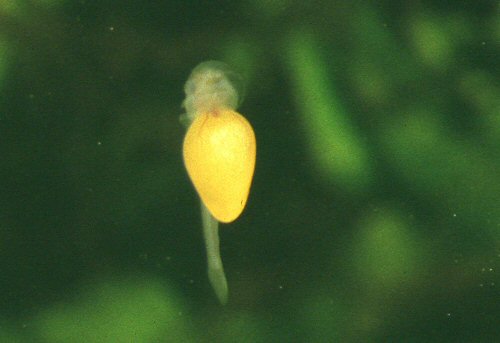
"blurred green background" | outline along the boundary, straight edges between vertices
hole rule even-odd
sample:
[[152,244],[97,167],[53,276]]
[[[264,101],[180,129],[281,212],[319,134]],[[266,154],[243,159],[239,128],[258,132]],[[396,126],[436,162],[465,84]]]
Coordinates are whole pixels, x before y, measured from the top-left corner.
[[[181,1],[0,0],[0,342],[500,342],[500,7],[498,1],[308,1],[285,0]],[[254,126],[258,144],[257,167],[248,205],[240,220],[221,228],[221,248],[231,295],[226,308],[219,305],[208,282],[198,200],[183,167],[181,152],[184,129],[179,122],[184,83],[193,67],[207,59],[224,60],[247,79],[246,95],[240,110]]]

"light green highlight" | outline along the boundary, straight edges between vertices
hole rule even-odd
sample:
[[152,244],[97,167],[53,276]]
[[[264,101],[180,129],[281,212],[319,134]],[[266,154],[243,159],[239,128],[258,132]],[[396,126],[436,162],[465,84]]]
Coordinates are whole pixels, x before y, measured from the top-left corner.
[[321,53],[319,45],[311,34],[296,33],[289,37],[286,51],[287,63],[291,77],[294,95],[300,116],[313,158],[314,167],[325,180],[338,184],[350,190],[359,190],[364,189],[371,183],[371,168],[368,153],[357,130],[353,124],[348,113],[341,105],[340,97],[328,75],[328,70],[325,57]]
[[431,16],[425,16],[423,15],[416,18],[412,26],[413,43],[418,54],[424,64],[425,64],[438,69],[446,69],[452,62],[453,49],[454,47],[453,38],[447,31],[442,22]]
[[12,15],[19,14],[21,10],[22,7],[19,1],[9,0],[0,0],[0,11],[4,12],[5,14]]
[[417,251],[416,242],[417,240],[412,233],[412,229],[401,214],[390,208],[381,208],[369,214],[362,220],[353,250],[356,252],[355,263],[359,276],[359,280],[365,280],[367,286],[371,289],[388,288],[397,287],[414,278],[418,270],[419,260],[418,256],[421,252]]
[[113,342],[135,342],[142,343],[171,341],[175,342],[188,342],[192,341],[187,332],[186,320],[184,316],[185,309],[176,301],[175,297],[169,289],[154,281],[114,281],[101,284],[78,296],[77,301],[70,303],[63,303],[42,312],[36,320],[36,325],[43,341],[55,343],[62,342],[84,343]]
[[470,225],[480,231],[489,232],[495,239],[490,242],[500,242],[500,207],[500,185],[498,181],[499,163],[485,155],[482,150],[471,145],[465,140],[459,140],[450,133],[444,123],[440,120],[440,116],[427,109],[409,109],[406,115],[402,115],[399,122],[389,126],[381,134],[381,139],[386,149],[390,162],[407,182],[413,185],[413,191],[432,199],[435,206],[445,208],[451,217],[454,212],[460,219],[461,223]]

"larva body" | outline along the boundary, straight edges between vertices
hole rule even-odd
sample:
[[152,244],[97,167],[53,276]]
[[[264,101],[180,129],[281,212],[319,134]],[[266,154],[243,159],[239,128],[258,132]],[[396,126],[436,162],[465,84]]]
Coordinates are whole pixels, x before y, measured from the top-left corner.
[[201,64],[194,69],[185,86],[186,97],[184,105],[192,122],[184,139],[183,154],[185,165],[189,175],[200,197],[210,212],[218,221],[226,223],[233,221],[240,215],[246,204],[254,171],[256,155],[256,141],[252,127],[244,117],[235,111],[238,100],[238,94],[235,85],[228,76],[228,68],[220,62],[210,61]]
[[201,200],[202,220],[207,256],[209,280],[220,302],[225,305],[228,297],[228,288],[220,255],[219,245],[218,222],[229,223],[238,218],[246,205],[254,172],[256,156],[256,139],[251,125],[243,116],[235,111],[239,100],[237,78],[224,63],[214,61],[209,61],[200,64],[194,69],[185,85],[186,97],[183,104],[186,110],[189,127],[183,143],[183,158],[189,176]]

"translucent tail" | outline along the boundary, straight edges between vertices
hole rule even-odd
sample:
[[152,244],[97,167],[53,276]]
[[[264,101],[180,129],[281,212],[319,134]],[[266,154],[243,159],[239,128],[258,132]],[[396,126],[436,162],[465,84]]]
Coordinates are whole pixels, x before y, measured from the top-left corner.
[[208,276],[211,284],[219,301],[224,305],[227,303],[228,297],[228,288],[226,279],[220,254],[218,227],[218,222],[210,213],[203,203],[201,201],[202,222],[207,254]]

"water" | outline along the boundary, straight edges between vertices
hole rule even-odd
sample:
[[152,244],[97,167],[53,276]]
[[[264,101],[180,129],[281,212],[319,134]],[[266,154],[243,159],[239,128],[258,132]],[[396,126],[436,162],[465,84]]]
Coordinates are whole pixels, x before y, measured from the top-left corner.
[[[498,62],[498,4],[488,1],[462,8],[431,1],[414,5],[387,2],[382,5],[284,1],[188,2],[174,1],[147,4],[137,1],[120,2],[58,1],[0,4],[0,271],[0,342],[491,342],[499,340],[500,200],[500,140]],[[220,224],[220,249],[229,291],[227,305],[220,304],[208,280],[199,200],[185,170],[181,151],[186,128],[179,122],[184,85],[192,69],[203,60],[224,60],[246,81],[244,100],[237,109],[252,124],[257,140],[257,161],[249,198],[241,217],[229,224]]]

